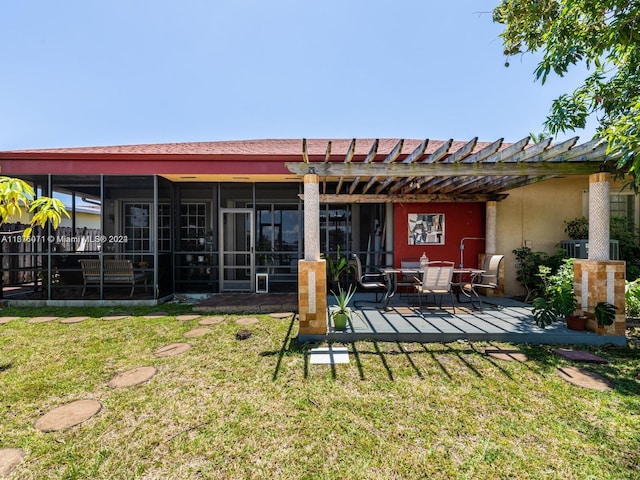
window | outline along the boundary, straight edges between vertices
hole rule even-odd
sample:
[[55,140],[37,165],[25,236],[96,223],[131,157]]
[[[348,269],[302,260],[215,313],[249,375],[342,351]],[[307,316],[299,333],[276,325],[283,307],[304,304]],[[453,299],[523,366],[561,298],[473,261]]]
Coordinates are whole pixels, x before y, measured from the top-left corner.
[[171,251],[171,209],[169,204],[158,204],[158,252],[167,252]]
[[124,234],[127,240],[124,243],[126,251],[131,252],[150,252],[150,215],[151,205],[147,203],[126,203],[124,206]]
[[206,236],[206,207],[205,203],[183,203],[180,207],[180,241],[182,250],[191,251],[199,250],[204,248]]
[[636,218],[636,196],[629,194],[612,194],[610,197],[610,213],[612,217],[621,217],[633,220]]

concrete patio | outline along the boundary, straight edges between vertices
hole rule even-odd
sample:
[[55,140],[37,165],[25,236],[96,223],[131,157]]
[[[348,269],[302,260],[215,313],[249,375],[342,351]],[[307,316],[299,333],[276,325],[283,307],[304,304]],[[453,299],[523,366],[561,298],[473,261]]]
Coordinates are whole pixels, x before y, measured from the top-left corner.
[[[610,345],[627,346],[626,336],[605,336],[586,331],[570,331],[563,322],[557,322],[544,329],[537,327],[533,320],[530,306],[509,298],[483,298],[482,309],[474,308],[468,303],[455,302],[455,315],[447,297],[443,299],[442,308],[434,305],[424,306],[421,311],[413,305],[415,299],[394,297],[386,309],[375,303],[372,294],[358,294],[355,299],[356,308],[346,329],[341,331],[334,330],[330,322],[328,335],[299,335],[298,340],[304,342],[316,341],[349,342],[368,339],[372,340],[400,342],[452,342],[458,340],[481,341],[497,341],[518,344]],[[333,298],[329,296],[328,301],[330,311]]]

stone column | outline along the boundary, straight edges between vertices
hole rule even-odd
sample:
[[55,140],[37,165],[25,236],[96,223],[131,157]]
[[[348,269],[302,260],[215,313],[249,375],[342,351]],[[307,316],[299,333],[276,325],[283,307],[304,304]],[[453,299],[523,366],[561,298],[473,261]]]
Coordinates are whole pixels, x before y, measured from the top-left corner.
[[497,240],[497,201],[488,201],[486,204],[486,210],[485,215],[486,219],[485,234],[485,252],[488,254],[493,254],[497,253],[497,246],[496,248]]
[[610,237],[610,173],[602,172],[604,173],[592,174],[589,179],[589,235],[588,260],[609,261]]
[[[579,308],[588,316],[587,329],[604,335],[625,335],[626,324],[625,309],[625,278],[626,266],[624,261],[609,261],[610,244],[610,173],[603,172],[591,175],[589,179],[589,236],[588,259],[584,260],[576,259],[574,263],[574,290]],[[616,317],[613,325],[599,328],[593,314],[597,302],[607,302],[616,306]]]
[[[485,253],[480,253],[477,261],[480,269],[488,255],[497,253],[497,201],[487,201],[485,208]],[[504,296],[504,260],[500,265],[498,273],[499,278],[498,281],[499,285],[497,289],[488,289],[484,288],[478,290],[481,294],[489,297],[496,296],[500,297]]]
[[319,191],[319,178],[317,174],[310,173],[304,176],[304,259],[298,262],[298,293],[299,335],[322,334],[327,334],[327,297],[326,264],[325,260],[320,258],[320,230]]

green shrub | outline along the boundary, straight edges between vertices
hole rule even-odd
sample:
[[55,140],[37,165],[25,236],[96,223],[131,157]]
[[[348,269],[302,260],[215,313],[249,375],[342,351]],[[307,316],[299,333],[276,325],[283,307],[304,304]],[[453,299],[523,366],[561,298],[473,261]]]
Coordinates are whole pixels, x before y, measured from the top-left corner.
[[640,278],[630,282],[627,280],[625,287],[625,301],[626,305],[625,312],[626,316],[636,318],[640,317]]
[[525,302],[543,294],[545,287],[544,279],[540,275],[540,267],[548,267],[550,270],[549,274],[554,274],[560,267],[563,261],[566,257],[566,253],[562,249],[558,249],[556,255],[550,255],[544,252],[533,251],[528,247],[522,247],[511,252],[515,254],[516,262],[516,278],[523,286],[527,292]]
[[639,233],[633,220],[623,217],[615,216],[610,219],[610,238],[618,240],[619,248],[619,259],[626,261],[626,279],[636,279],[640,277],[640,250]]
[[588,239],[589,227],[589,222],[586,217],[582,216],[569,221],[565,221],[565,227],[564,231],[568,235],[570,239],[579,240]]

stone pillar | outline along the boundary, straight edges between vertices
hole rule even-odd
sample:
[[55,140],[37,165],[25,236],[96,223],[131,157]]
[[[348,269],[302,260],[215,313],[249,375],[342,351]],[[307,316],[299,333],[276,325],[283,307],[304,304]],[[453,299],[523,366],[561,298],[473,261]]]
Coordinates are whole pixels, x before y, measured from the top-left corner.
[[588,259],[593,260],[605,261],[609,260],[610,238],[610,174],[604,172],[590,175],[589,182],[589,236]]
[[[625,288],[626,266],[624,261],[609,261],[610,243],[610,173],[603,172],[590,175],[589,182],[589,237],[588,260],[578,259],[574,260],[574,290],[578,303],[578,308],[589,317],[587,324],[587,329],[605,335],[625,335],[626,324],[625,307]],[[593,313],[598,302],[608,302],[616,307],[616,316],[614,322],[611,326],[599,327]]]
[[327,334],[327,291],[326,264],[325,260],[320,258],[320,235],[319,186],[319,177],[315,174],[304,175],[304,259],[298,262],[298,300],[299,322],[299,334]]
[[485,234],[485,252],[488,254],[493,254],[497,253],[497,246],[496,248],[497,240],[497,201],[488,201],[486,204],[486,210],[485,215],[486,219]]
[[[488,255],[497,253],[497,201],[487,201],[485,208],[485,253],[480,253],[478,259],[479,268],[481,268],[485,260]],[[499,285],[497,289],[490,289],[482,288],[478,292],[485,296],[490,297],[495,296],[500,297],[504,297],[504,259],[500,266],[498,273],[499,277],[498,281]]]
[[315,174],[306,174],[304,178],[304,259],[308,261],[315,261],[320,260],[320,224],[319,189],[319,177]]
[[[588,316],[587,329],[605,335],[625,335],[626,331],[625,298],[625,288],[626,266],[624,261],[600,261],[577,259],[574,262],[574,290],[579,309]],[[610,303],[616,307],[616,316],[613,324],[609,326],[599,327],[593,315],[596,304],[601,301]]]

